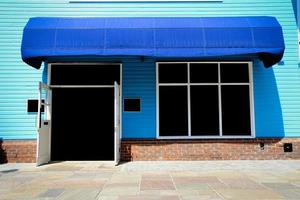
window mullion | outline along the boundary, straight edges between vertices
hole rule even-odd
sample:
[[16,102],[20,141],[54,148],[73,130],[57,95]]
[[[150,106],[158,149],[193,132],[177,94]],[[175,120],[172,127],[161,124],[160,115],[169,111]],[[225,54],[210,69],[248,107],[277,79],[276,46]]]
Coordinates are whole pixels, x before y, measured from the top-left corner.
[[222,110],[221,95],[221,78],[220,63],[218,63],[218,95],[219,99],[218,97],[219,103],[219,135],[221,136],[223,135],[222,122]]
[[188,135],[190,138],[191,134],[191,105],[190,90],[190,63],[186,63],[189,65],[187,66],[188,74],[187,72],[188,78],[188,82],[187,86],[188,88],[187,87],[188,95],[187,93],[188,98],[187,96],[188,100]]

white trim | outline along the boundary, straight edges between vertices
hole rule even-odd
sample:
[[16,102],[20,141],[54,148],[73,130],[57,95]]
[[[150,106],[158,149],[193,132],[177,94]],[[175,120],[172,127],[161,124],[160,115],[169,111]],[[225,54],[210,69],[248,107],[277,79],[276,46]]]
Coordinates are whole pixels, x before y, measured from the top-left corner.
[[48,87],[53,88],[114,88],[114,86],[112,85],[51,85]]
[[[36,124],[37,122],[36,127],[38,131],[41,127],[41,110],[42,102],[41,104],[42,100],[42,84],[43,83],[39,82],[38,91],[38,106],[37,119]],[[45,107],[44,108],[45,110]]]
[[159,86],[187,86],[192,85],[190,86],[205,85],[213,85],[211,86],[215,85],[216,86],[221,84],[222,85],[249,85],[249,86],[252,84],[248,83],[158,83]]
[[223,0],[69,0],[69,3],[94,3],[111,2],[223,2]]
[[120,129],[120,109],[119,111],[120,105],[120,89],[119,85],[115,80],[114,85],[114,157],[115,165],[118,165],[120,161],[120,155],[121,149],[120,144],[121,146]]
[[219,136],[221,136],[222,138],[223,134],[222,119],[222,105],[221,101],[222,103],[221,88],[221,74],[220,63],[218,63],[218,97],[219,113],[218,111],[219,117]]
[[[119,128],[120,138],[122,138],[122,105],[123,107],[122,100],[122,86],[123,76],[122,78],[123,67],[122,63],[108,62],[58,62],[51,62],[47,64],[48,70],[48,75],[47,73],[48,78],[47,83],[48,81],[49,88],[113,88],[116,86],[112,85],[50,85],[51,81],[51,66],[54,65],[61,65],[73,67],[77,65],[77,66],[86,65],[94,65],[98,66],[105,65],[115,65],[120,67],[120,78],[119,89],[120,87],[119,93],[120,97],[119,98],[119,123]],[[50,123],[50,160],[51,158],[51,147],[52,123]],[[52,90],[50,90],[49,100],[50,102],[51,114],[52,112]],[[113,147],[116,148],[116,146]]]
[[224,64],[228,63],[241,64],[247,64],[251,62],[252,61],[177,61],[179,62],[175,61],[165,61],[167,62],[161,61],[155,62],[158,64],[184,64],[188,63],[193,64],[200,64],[198,63],[203,64],[207,63],[210,64],[216,64],[220,63]]
[[253,90],[254,92],[253,83],[253,62],[250,62],[249,65],[249,81],[251,84],[249,88],[250,96],[249,94],[250,100],[250,111],[251,127],[251,136],[254,137],[256,136],[255,125],[255,118],[254,101],[254,94]]
[[[52,142],[51,138],[52,134],[52,90],[50,89],[47,94],[47,98],[46,101],[49,105],[49,114],[47,111],[46,119],[50,121],[49,132],[49,145],[50,159],[49,159],[51,162],[51,152]],[[48,62],[47,65],[47,85],[50,85],[51,75],[51,68]]]
[[[297,30],[298,34],[297,40],[298,52],[298,64],[299,66],[300,56],[300,24],[299,20],[296,20],[298,21],[298,26]],[[297,14],[298,12],[297,16],[298,14],[299,17],[297,18],[300,19],[300,18],[299,18],[300,16],[300,11],[298,8]],[[300,7],[300,4],[298,3],[297,2],[298,7]],[[299,0],[298,1],[299,3]]]
[[187,80],[187,84],[188,82],[187,89],[187,100],[188,102],[187,101],[188,105],[188,136],[191,136],[191,98],[190,85],[189,87],[190,83],[190,63],[187,63],[187,77],[188,75]]
[[51,79],[51,64],[49,63],[47,63],[47,85],[50,85]]
[[253,136],[161,136],[157,137],[157,139],[251,139],[256,137]]
[[[159,139],[209,139],[209,138],[213,139],[217,138],[219,139],[234,138],[236,139],[241,138],[255,138],[256,134],[255,133],[254,108],[253,85],[253,63],[250,61],[213,61],[211,62],[207,61],[202,62],[156,62],[156,138]],[[188,86],[188,136],[160,136],[159,133],[159,86]],[[218,86],[219,116],[219,135],[211,136],[191,136],[191,118],[190,91],[190,87],[195,85],[213,85]],[[245,85],[249,86],[249,91],[250,113],[250,126],[251,135],[244,136],[242,135],[233,136],[223,135],[222,124],[222,114],[221,91],[221,85]],[[190,73],[189,66],[194,63],[213,63],[218,64],[218,83],[190,83]],[[187,83],[159,83],[159,64],[187,64],[188,75],[188,79]],[[248,64],[249,82],[245,83],[221,83],[221,76],[220,65],[225,63],[242,64]]]
[[297,10],[296,8],[297,12],[297,19],[296,17],[297,21],[296,19],[298,30],[299,32],[300,23],[299,21],[300,17],[300,0],[296,0],[297,2],[296,1]]
[[123,65],[122,63],[118,63],[120,66],[120,76],[119,91],[120,98],[119,103],[119,122],[120,120],[119,124],[120,122],[119,127],[120,125],[119,129],[120,128],[119,132],[120,136],[120,141],[122,138],[122,114],[123,116],[122,108],[123,106],[122,97],[123,99],[122,94],[123,78]]
[[81,65],[120,65],[123,63],[115,62],[106,62],[108,63],[104,62],[88,62],[84,61],[86,62],[49,62],[48,65],[63,65],[68,66],[68,65],[72,67],[76,66],[76,65],[80,66]]
[[159,135],[159,80],[158,82],[159,78],[158,69],[159,62],[156,62],[156,138],[157,138],[161,137]]

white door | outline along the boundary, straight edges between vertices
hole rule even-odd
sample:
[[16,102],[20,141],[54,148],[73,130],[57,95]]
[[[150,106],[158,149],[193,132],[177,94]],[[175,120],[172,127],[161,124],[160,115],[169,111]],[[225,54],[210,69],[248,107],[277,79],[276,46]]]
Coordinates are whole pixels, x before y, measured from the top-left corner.
[[[37,149],[36,160],[37,166],[48,163],[50,160],[50,143],[51,139],[50,130],[51,125],[50,116],[50,111],[49,96],[51,95],[51,91],[48,85],[45,84],[39,81],[38,107],[37,122],[37,128],[38,132],[37,139]],[[41,111],[41,110],[43,105],[45,113],[43,115]],[[44,95],[48,98],[44,98],[45,102],[42,101]]]
[[114,85],[114,89],[115,93],[114,98],[114,126],[115,150],[115,154],[114,159],[115,157],[115,162],[116,166],[119,162],[120,160],[120,106],[120,88],[117,82],[115,82]]

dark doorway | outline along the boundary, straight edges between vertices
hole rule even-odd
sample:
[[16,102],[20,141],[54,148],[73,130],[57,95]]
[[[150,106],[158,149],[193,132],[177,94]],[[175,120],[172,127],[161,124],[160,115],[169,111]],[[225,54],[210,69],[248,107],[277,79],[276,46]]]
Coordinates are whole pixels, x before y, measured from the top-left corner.
[[50,67],[51,76],[51,80],[50,84],[52,88],[51,139],[51,161],[77,160],[114,160],[114,152],[115,150],[114,141],[114,81],[120,83],[120,64],[82,63],[52,63]]
[[76,160],[114,160],[114,88],[54,88],[52,92],[52,121],[51,156],[51,161]]

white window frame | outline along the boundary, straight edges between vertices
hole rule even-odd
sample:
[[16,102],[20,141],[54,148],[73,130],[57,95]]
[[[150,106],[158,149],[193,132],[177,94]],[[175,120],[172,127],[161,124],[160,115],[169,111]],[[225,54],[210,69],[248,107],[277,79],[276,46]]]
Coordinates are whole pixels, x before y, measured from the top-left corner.
[[[159,139],[235,139],[239,138],[242,139],[251,138],[255,138],[256,135],[255,130],[254,105],[253,84],[253,63],[250,61],[212,61],[210,62],[206,61],[201,62],[156,62],[156,138]],[[187,86],[188,94],[188,136],[160,136],[159,133],[159,86]],[[250,114],[251,135],[244,136],[240,135],[234,136],[223,136],[222,131],[222,120],[221,97],[221,85],[248,85],[249,87]],[[190,86],[194,85],[218,85],[219,111],[219,135],[209,136],[191,136],[191,120],[190,97]],[[249,78],[249,83],[221,83],[220,70],[220,64],[224,63],[243,64],[248,64]],[[159,83],[159,64],[187,64],[188,76],[188,83]],[[205,63],[210,63],[218,64],[218,83],[190,83],[190,64],[202,64]]]
[[[185,2],[185,0],[69,0],[69,3],[93,3],[110,2]],[[187,0],[187,2],[223,2],[223,0]]]

